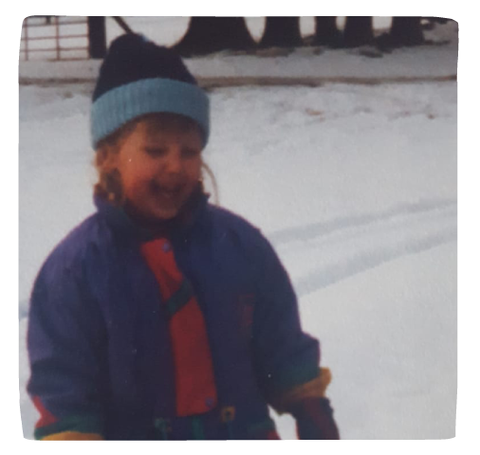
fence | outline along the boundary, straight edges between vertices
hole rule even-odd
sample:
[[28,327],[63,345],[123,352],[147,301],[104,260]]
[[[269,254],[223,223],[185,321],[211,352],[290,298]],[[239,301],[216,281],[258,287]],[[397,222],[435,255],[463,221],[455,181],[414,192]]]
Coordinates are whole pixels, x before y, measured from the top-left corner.
[[23,24],[20,51],[20,59],[23,60],[79,60],[89,58],[89,41],[88,22],[87,17],[57,16],[32,16],[25,19]]

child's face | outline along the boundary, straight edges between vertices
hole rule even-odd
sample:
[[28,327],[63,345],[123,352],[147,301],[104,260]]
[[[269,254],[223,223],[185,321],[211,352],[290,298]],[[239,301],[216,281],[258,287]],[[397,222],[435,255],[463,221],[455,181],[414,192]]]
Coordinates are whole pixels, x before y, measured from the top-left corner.
[[123,191],[129,207],[141,219],[147,222],[152,222],[170,219],[176,216],[196,187],[201,176],[201,164],[202,138],[199,128],[192,126],[186,128],[184,123],[175,117],[167,117],[160,122],[151,123],[148,119],[140,121],[121,143],[117,154],[114,159],[114,166],[120,173]]

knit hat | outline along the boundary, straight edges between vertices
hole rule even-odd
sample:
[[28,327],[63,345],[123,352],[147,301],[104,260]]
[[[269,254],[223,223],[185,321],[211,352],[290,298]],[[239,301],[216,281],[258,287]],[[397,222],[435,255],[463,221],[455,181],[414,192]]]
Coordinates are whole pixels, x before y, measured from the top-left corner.
[[94,150],[100,141],[128,122],[142,115],[152,113],[171,113],[180,114],[195,120],[203,132],[203,146],[207,144],[209,133],[209,100],[207,95],[198,85],[196,80],[183,63],[179,55],[170,49],[156,44],[137,34],[125,34],[113,41],[102,64],[92,99],[91,114],[91,140]]

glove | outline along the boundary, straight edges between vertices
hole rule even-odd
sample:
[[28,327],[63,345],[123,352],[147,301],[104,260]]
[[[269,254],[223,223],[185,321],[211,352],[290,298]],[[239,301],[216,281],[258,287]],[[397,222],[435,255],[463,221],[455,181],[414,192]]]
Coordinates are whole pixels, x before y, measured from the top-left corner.
[[333,417],[333,410],[330,405],[330,401],[324,397],[313,397],[306,398],[290,406],[286,411],[292,414],[296,421],[297,433],[298,439],[307,440],[325,440],[329,439],[336,440],[340,439],[339,432]]
[[296,421],[297,431],[297,435],[299,439],[340,439],[339,432],[333,417],[333,411],[329,400],[325,396],[325,391],[331,380],[331,371],[327,368],[320,368],[318,376],[306,383],[298,385],[273,398],[270,403],[279,414],[286,412],[292,414]]

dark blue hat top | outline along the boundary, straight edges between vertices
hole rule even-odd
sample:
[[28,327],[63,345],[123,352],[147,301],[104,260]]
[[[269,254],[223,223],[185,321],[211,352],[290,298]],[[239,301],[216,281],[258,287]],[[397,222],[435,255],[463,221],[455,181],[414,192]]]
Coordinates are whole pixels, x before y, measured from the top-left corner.
[[95,89],[92,97],[91,126],[92,145],[95,149],[99,141],[112,133],[129,121],[144,114],[166,112],[187,116],[197,122],[203,131],[204,146],[208,140],[209,130],[209,100],[205,92],[199,87],[195,78],[189,71],[178,54],[171,49],[156,44],[137,34],[125,34],[113,41],[101,66]]

